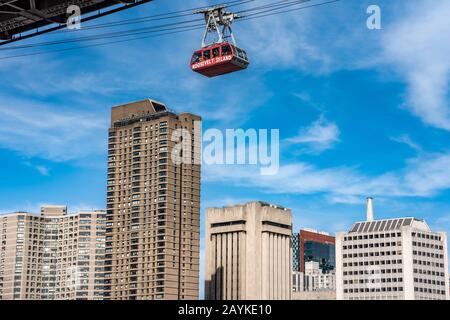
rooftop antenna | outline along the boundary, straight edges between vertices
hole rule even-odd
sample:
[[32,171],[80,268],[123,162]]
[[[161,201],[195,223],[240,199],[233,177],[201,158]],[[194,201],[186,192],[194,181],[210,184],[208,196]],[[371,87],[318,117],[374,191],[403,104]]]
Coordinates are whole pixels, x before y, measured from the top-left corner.
[[367,221],[373,221],[374,219],[373,203],[373,199],[372,197],[368,197],[367,200]]
[[[193,12],[196,14],[203,14],[205,19],[206,27],[203,35],[202,42],[202,49],[212,44],[217,43],[223,43],[227,38],[231,39],[232,43],[236,46],[235,39],[231,28],[232,22],[236,19],[243,18],[239,15],[226,10],[226,5],[222,4],[216,6],[200,9]],[[214,42],[214,37],[212,43],[207,44],[207,39],[208,35],[213,35],[217,34],[218,39]]]

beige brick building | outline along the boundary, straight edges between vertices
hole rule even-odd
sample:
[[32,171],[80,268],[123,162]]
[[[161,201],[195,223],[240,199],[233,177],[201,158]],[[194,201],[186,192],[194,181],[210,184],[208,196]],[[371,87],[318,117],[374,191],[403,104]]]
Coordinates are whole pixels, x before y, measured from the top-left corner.
[[246,300],[291,299],[292,241],[292,210],[262,202],[251,202],[246,204],[222,208],[208,208],[206,220],[205,255],[205,299],[210,300],[229,300],[233,299]]
[[105,211],[83,212],[68,215],[66,206],[43,206],[41,210],[41,215],[19,212],[0,216],[0,300],[26,299],[41,300],[66,299],[102,299],[104,290],[104,273]]
[[[186,113],[176,114],[170,111],[161,103],[149,99],[118,106],[112,108],[108,147],[107,207],[106,270],[106,299],[197,299],[199,286],[200,181],[201,117]],[[179,147],[177,133],[182,129],[183,151]],[[176,161],[180,158],[184,160],[180,163]]]

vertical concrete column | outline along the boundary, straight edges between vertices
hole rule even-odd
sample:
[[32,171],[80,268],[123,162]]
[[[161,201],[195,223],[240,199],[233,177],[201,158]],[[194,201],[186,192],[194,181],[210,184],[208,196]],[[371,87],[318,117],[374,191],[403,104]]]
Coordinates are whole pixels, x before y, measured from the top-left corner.
[[232,255],[232,245],[233,247],[232,238],[232,233],[228,233],[226,234],[227,238],[227,282],[226,289],[227,287],[226,294],[226,299],[228,300],[232,299],[231,295],[232,289],[232,274],[233,276],[232,267],[232,260],[233,262]]
[[274,266],[275,260],[274,255],[273,236],[270,232],[269,237],[269,299],[272,299],[274,294],[274,278],[273,280],[274,274]]
[[277,294],[275,298],[276,299],[281,299],[282,285],[282,259],[281,240],[282,236],[281,235],[277,235],[277,258],[278,256],[277,263],[277,279],[278,277],[277,286]]
[[222,245],[221,243],[222,251],[222,255],[221,253],[222,259],[222,273],[221,280],[222,286],[221,295],[222,299],[226,299],[226,294],[227,278],[228,274],[227,261],[227,235],[226,233],[221,235],[222,240],[221,238]]
[[292,279],[291,274],[293,266],[292,265],[293,252],[292,251],[292,239],[288,237],[286,241],[287,241],[289,254],[288,276],[289,280],[288,295],[288,300],[291,300],[292,296]]
[[446,300],[450,300],[450,293],[448,289],[450,287],[449,282],[449,274],[448,270],[449,270],[448,250],[448,245],[447,236],[445,232],[440,232],[439,234],[441,237],[443,241],[444,264],[445,272],[445,282]]
[[261,249],[261,253],[262,275],[262,299],[265,300],[269,299],[269,294],[268,296],[269,290],[268,291],[269,286],[269,272],[268,270],[270,261],[269,260],[268,235],[267,231],[262,234]]
[[245,279],[246,273],[247,258],[246,241],[246,234],[247,233],[243,232],[239,234],[241,235],[239,242],[240,242],[240,261],[243,261],[240,265],[240,276],[240,283],[241,287],[239,291],[242,295],[239,299],[248,299],[247,288]]
[[239,262],[238,263],[237,250],[237,237],[238,233],[233,231],[232,236],[232,276],[231,295],[231,299],[237,299],[237,273],[238,271],[237,266]]
[[402,261],[403,267],[404,299],[407,300],[414,300],[415,296],[414,285],[413,258],[412,237],[412,229],[409,227],[402,229]]
[[286,263],[285,242],[285,238],[284,236],[280,236],[281,252],[281,294],[280,299],[281,299],[285,300],[286,298],[285,289],[286,291]]
[[337,233],[336,236],[335,255],[336,253],[336,299],[339,300],[343,300],[344,298],[343,277],[343,262],[342,253],[343,255],[342,249],[344,237],[344,233]]

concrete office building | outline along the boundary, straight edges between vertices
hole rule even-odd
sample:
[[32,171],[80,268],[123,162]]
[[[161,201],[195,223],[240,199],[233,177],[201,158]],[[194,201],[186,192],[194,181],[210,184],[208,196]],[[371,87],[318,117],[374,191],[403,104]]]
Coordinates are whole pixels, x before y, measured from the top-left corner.
[[81,300],[90,299],[102,299],[104,291],[105,218],[105,211],[83,212],[68,215],[66,206],[42,206],[40,215],[21,212],[0,215],[0,300],[23,300],[30,299],[34,300],[73,299]]
[[[108,142],[107,209],[106,254],[106,299],[197,299],[199,290],[200,187],[201,125],[201,117],[186,113],[176,114],[168,110],[164,104],[149,99],[118,106],[112,108]],[[183,137],[182,150],[180,147],[178,134]]]
[[372,201],[369,197],[367,208],[367,220],[355,223],[349,232],[338,233],[336,238],[337,276],[337,299],[348,299],[352,300],[365,299],[419,300],[426,299],[449,299],[447,238],[444,232],[432,232],[425,221],[410,217],[374,220]]
[[291,239],[292,235],[292,210],[262,202],[251,202],[246,204],[220,208],[208,208],[206,213],[205,262],[205,299],[210,300],[228,300],[232,299],[247,300],[290,299],[291,295],[292,249]]

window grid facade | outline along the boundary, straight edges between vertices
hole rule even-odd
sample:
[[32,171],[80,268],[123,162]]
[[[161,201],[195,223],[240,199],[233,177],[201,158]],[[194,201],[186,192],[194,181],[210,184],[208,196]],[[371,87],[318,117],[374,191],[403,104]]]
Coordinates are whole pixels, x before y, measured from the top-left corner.
[[[177,115],[168,111],[164,105],[151,100],[145,100],[113,108],[108,144],[107,209],[106,251],[106,299],[115,299],[137,300],[146,299],[197,299],[199,281],[200,200],[200,134],[195,129],[200,127],[201,117],[185,113]],[[183,143],[190,142],[192,151],[177,154],[185,160],[182,165],[172,162],[172,154],[177,155],[176,143],[172,138],[174,132],[181,129],[188,133]]]
[[395,219],[379,220],[368,222],[356,223],[349,233],[340,233],[337,260],[338,271],[337,276],[337,299],[390,299],[394,300],[405,299],[415,299],[438,300],[449,298],[448,285],[448,269],[447,242],[445,233],[432,232],[424,221],[411,218]]
[[293,233],[292,240],[292,258],[293,256],[292,265],[292,271],[295,272],[299,272],[300,268],[300,250],[299,233]]
[[[17,213],[0,216],[0,300],[11,300],[15,299],[28,300],[102,299],[104,290],[104,272],[103,268],[104,252],[105,211],[100,211],[67,215],[66,207],[42,207],[41,216],[25,213]],[[84,229],[80,230],[80,216],[86,216],[83,220]]]

